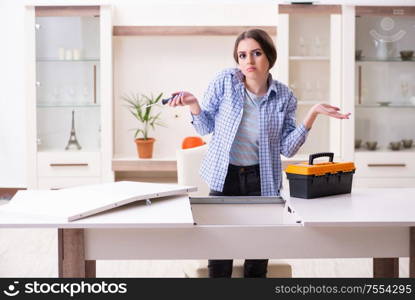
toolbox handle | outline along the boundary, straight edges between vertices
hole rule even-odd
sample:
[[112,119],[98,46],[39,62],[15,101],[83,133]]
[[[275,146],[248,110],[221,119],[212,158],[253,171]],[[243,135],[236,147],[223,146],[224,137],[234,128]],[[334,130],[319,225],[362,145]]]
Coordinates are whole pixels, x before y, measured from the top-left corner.
[[333,162],[334,154],[333,152],[321,152],[319,153],[311,154],[309,157],[309,165],[313,165],[313,162],[315,158],[325,157],[329,157],[329,162]]

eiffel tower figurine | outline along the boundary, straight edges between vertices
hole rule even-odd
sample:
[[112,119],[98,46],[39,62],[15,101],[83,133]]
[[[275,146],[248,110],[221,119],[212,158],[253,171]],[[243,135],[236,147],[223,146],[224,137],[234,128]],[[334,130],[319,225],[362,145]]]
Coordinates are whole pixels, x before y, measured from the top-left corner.
[[81,150],[82,148],[77,140],[75,131],[74,120],[74,110],[72,110],[72,126],[68,143],[66,147],[65,146],[65,150],[69,150],[73,148],[74,147],[76,147],[77,150]]

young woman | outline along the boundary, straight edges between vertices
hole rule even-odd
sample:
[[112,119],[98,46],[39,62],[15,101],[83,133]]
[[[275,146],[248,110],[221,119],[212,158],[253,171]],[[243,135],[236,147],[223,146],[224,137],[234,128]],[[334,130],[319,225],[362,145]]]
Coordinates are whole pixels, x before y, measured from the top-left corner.
[[[205,94],[203,101],[200,105],[196,97],[188,92],[173,93],[174,98],[170,101],[169,106],[179,106],[188,105],[192,115],[193,125],[198,133],[202,135],[213,133],[207,154],[202,164],[201,175],[211,189],[210,195],[239,196],[278,196],[282,180],[281,160],[280,154],[290,158],[296,153],[304,142],[318,114],[322,114],[339,119],[348,119],[350,114],[342,114],[337,107],[321,103],[313,106],[301,124],[297,126],[295,118],[296,106],[296,98],[288,87],[273,79],[269,71],[276,62],[277,54],[272,39],[264,30],[252,29],[239,35],[235,43],[233,55],[238,67],[222,71],[210,84]],[[268,259],[255,260],[245,260],[244,269],[245,277],[266,277]],[[232,270],[232,260],[209,260],[209,277],[230,277]]]

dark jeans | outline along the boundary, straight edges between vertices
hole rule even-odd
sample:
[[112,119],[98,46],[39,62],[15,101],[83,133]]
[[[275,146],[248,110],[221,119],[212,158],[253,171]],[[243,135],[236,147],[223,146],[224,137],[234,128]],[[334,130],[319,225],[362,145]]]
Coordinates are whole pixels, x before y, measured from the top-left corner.
[[[229,165],[228,171],[224,185],[223,192],[211,190],[209,196],[261,196],[260,176],[259,165],[244,167]],[[208,260],[209,277],[231,277],[232,274],[233,262],[232,258],[225,260]],[[266,277],[268,263],[268,259],[246,259],[244,265],[244,277]]]

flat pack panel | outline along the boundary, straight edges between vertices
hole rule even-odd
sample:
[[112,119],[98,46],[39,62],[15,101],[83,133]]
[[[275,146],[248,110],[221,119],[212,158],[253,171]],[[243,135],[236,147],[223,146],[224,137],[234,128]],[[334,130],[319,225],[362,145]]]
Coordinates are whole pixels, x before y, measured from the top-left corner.
[[64,217],[30,214],[30,212],[25,213],[9,211],[6,209],[7,205],[0,206],[0,228],[100,228],[161,228],[165,227],[172,228],[191,227],[194,223],[189,200],[188,195],[177,195],[152,199],[150,205],[143,201],[138,201],[75,221],[70,222]]
[[190,203],[188,195],[181,195],[177,196],[171,196],[152,199],[150,205],[144,201],[137,201],[111,210],[104,213],[97,214],[84,219],[78,220],[70,223],[82,224],[85,227],[92,227],[96,228],[103,227],[119,228],[150,227],[152,228],[165,227],[173,228],[178,227],[186,227],[193,226],[194,222]]
[[292,208],[299,217],[305,226],[406,226],[415,226],[415,188],[369,188],[365,189],[353,189],[352,193],[311,199],[303,199],[291,197],[286,197],[288,205]]
[[170,184],[162,184],[122,181],[124,182],[115,182],[57,190],[39,190],[19,191],[12,199],[10,203],[1,207],[1,211],[15,212],[30,215],[41,215],[64,218],[68,221],[72,221],[86,217],[137,201],[157,198],[175,195],[186,194],[197,189],[194,187],[189,187]]

